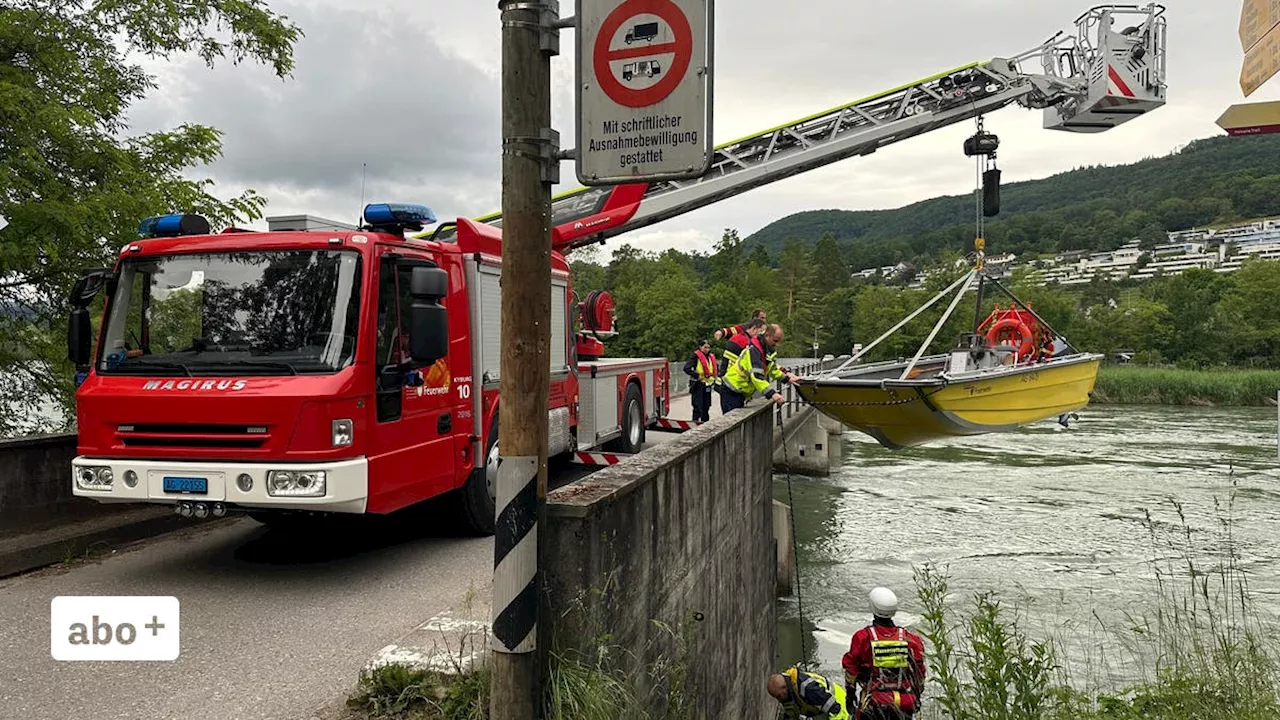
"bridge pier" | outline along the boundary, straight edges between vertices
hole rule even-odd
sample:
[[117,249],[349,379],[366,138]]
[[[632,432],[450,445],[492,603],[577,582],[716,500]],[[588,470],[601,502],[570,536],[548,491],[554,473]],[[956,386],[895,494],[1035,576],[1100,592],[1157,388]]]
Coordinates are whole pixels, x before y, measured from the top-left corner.
[[790,508],[787,504],[775,499],[773,503],[773,523],[774,543],[776,554],[776,586],[775,593],[777,597],[788,597],[794,592],[795,564],[795,547],[793,541],[793,532]]

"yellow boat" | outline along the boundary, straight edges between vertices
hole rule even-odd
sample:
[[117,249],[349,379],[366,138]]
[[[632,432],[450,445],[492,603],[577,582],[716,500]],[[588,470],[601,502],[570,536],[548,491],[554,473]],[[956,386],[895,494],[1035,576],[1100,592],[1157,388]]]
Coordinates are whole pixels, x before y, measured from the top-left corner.
[[[980,244],[978,265],[836,369],[800,380],[797,390],[804,400],[821,412],[851,428],[866,433],[891,450],[917,446],[940,439],[1010,431],[1054,417],[1064,424],[1067,416],[1087,406],[1103,355],[1076,351],[1027,305],[982,270]],[[984,321],[975,316],[974,333],[965,333],[947,353],[924,356],[926,350],[976,279],[979,309],[985,284],[991,283],[1017,303],[1004,310],[998,305]],[[865,353],[958,287],[959,291],[912,359],[859,365]]]
[[921,358],[914,368],[920,372],[909,379],[899,379],[908,362],[891,362],[871,364],[827,376],[802,378],[797,390],[803,398],[821,412],[876,439],[884,448],[897,449],[921,445],[943,438],[1013,431],[1024,425],[1067,415],[1086,407],[1103,355],[1078,353],[1029,364],[976,367],[952,373],[946,372],[957,354],[972,359],[970,351],[962,349],[952,353]]

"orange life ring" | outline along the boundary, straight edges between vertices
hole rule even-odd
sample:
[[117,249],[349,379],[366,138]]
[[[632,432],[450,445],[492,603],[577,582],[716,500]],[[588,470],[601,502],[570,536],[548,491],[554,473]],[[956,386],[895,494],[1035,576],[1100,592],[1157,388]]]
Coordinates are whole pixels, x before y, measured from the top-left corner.
[[1021,335],[1021,343],[1017,351],[1020,359],[1031,357],[1034,350],[1033,336],[1030,328],[1021,320],[1014,318],[1006,318],[994,324],[986,335],[987,342],[994,346],[998,344],[1001,337],[1007,330],[1014,329]]

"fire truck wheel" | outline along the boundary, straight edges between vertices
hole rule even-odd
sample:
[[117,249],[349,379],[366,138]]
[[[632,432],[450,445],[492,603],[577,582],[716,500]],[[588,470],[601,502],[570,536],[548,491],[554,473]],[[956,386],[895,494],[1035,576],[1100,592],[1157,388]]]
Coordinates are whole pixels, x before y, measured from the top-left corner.
[[640,388],[636,383],[629,383],[624,399],[622,419],[622,436],[610,442],[606,449],[611,451],[630,454],[639,452],[645,441],[645,435],[644,408]]
[[499,430],[498,417],[495,413],[484,456],[484,465],[475,469],[470,475],[460,491],[463,518],[468,530],[479,535],[492,535],[495,531],[495,497],[499,460],[499,449],[498,444]]

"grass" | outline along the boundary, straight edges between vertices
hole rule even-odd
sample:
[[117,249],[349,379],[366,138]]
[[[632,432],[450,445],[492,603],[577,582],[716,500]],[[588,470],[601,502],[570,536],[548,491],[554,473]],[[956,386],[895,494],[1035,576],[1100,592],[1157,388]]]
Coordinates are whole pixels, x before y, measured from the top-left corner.
[[388,664],[362,673],[357,691],[348,701],[349,706],[371,718],[399,718],[403,720],[486,720],[489,716],[488,702],[490,673],[487,667],[471,669],[455,675],[417,669],[399,664]]
[[[488,665],[487,654],[478,651],[487,645],[490,636],[487,631],[470,630],[461,634],[455,650],[442,629],[439,642],[448,660],[444,671],[414,667],[398,663],[390,663],[362,670],[356,690],[347,700],[347,708],[355,713],[355,719],[374,718],[395,718],[399,720],[487,720],[489,716],[491,669]],[[461,604],[468,616],[472,613],[475,600],[475,587],[470,585]]]
[[[605,580],[605,589],[593,589],[575,600],[563,617],[575,614],[584,619],[584,626],[567,625],[591,640],[579,648],[573,641],[552,650],[543,713],[545,720],[693,720],[697,715],[689,672],[695,620],[689,619],[678,629],[658,620],[650,620],[643,647],[631,648],[621,645],[601,622],[606,602],[626,602],[607,590],[614,580]],[[653,658],[646,663],[641,658]]]
[[[693,625],[689,621],[680,632],[661,621],[651,621],[643,649],[621,647],[610,633],[600,631],[596,622],[580,628],[570,624],[579,634],[587,635],[585,646],[551,649],[541,717],[547,720],[694,720],[696,714],[688,674]],[[489,720],[491,670],[487,657],[467,667],[461,660],[466,653],[450,651],[452,668],[443,673],[390,664],[362,672],[357,689],[347,700],[348,709],[356,714],[350,720],[380,719],[411,720]],[[566,614],[600,609],[585,598],[578,598]],[[607,598],[605,590],[593,590],[588,597]],[[635,661],[640,653],[654,658],[647,663]],[[469,644],[469,632],[460,645]]]
[[1100,369],[1091,401],[1098,404],[1138,404],[1216,406],[1274,406],[1280,386],[1280,370],[1192,370],[1120,365],[1107,365]]
[[[660,662],[644,671],[632,673],[620,670],[612,658],[620,649],[602,643],[590,655],[573,652],[553,654],[542,715],[547,720],[693,720],[692,702],[683,684],[687,662]],[[409,720],[487,720],[490,716],[490,689],[491,669],[486,665],[445,673],[415,669],[399,664],[387,664],[362,673],[356,692],[348,700],[348,706],[359,713],[358,718]],[[637,685],[650,688],[648,697],[636,691]]]
[[921,603],[930,674],[921,720],[1195,720],[1273,720],[1280,717],[1280,630],[1274,618],[1263,618],[1254,608],[1232,533],[1235,489],[1226,509],[1217,506],[1218,532],[1207,546],[1190,527],[1180,505],[1170,500],[1180,522],[1173,535],[1164,535],[1148,512],[1145,523],[1155,556],[1166,559],[1151,562],[1155,592],[1152,606],[1142,615],[1130,614],[1125,623],[1102,626],[1104,636],[1122,649],[1104,651],[1103,666],[1121,662],[1138,673],[1137,682],[1074,677],[1061,662],[1056,642],[1032,638],[1022,629],[1016,609],[1006,606],[991,592],[971,597],[971,608],[961,611],[949,605],[948,576],[930,565],[916,568],[916,585]]

